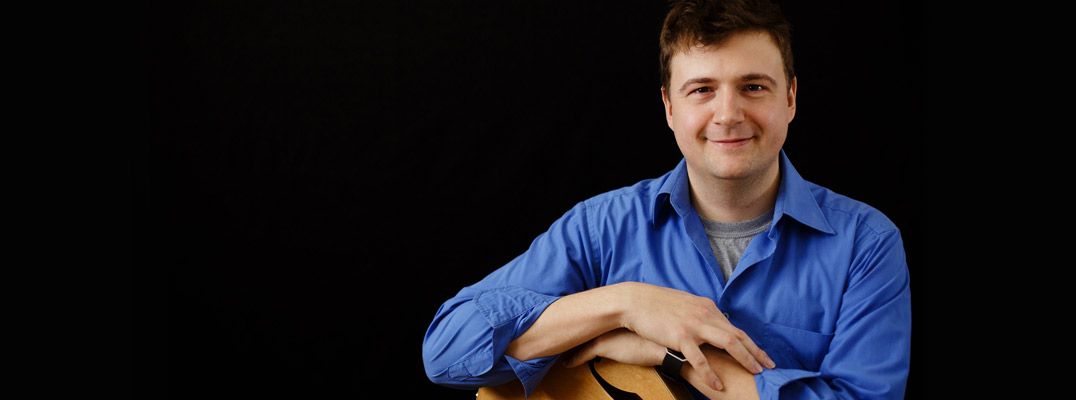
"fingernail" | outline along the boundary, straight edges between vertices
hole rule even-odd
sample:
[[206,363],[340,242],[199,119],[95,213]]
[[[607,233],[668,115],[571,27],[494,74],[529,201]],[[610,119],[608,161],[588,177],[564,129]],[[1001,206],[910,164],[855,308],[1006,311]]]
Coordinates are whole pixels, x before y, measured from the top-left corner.
[[772,369],[777,367],[774,361],[767,355],[765,355],[765,360],[767,367]]
[[719,380],[716,379],[711,381],[711,385],[715,390],[719,391],[723,390],[723,386],[721,384]]

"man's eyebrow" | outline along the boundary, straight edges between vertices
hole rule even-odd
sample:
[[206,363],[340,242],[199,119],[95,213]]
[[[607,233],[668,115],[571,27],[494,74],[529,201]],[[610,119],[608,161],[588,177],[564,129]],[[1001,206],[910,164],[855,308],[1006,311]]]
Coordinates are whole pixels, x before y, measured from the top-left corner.
[[706,77],[696,77],[698,78],[693,78],[686,81],[677,92],[683,93],[687,87],[693,84],[704,83],[710,83],[714,82],[714,79]]
[[772,86],[777,86],[777,81],[772,77],[766,74],[758,73],[753,73],[745,75],[741,78],[741,81],[751,81],[764,80],[769,82]]
[[[761,73],[750,73],[740,77],[740,81],[746,82],[762,80],[767,81],[772,85],[777,87],[777,81],[772,77],[767,74]],[[706,77],[698,77],[687,80],[679,90],[680,93],[684,92],[690,85],[697,84],[706,84],[714,82],[714,79]]]

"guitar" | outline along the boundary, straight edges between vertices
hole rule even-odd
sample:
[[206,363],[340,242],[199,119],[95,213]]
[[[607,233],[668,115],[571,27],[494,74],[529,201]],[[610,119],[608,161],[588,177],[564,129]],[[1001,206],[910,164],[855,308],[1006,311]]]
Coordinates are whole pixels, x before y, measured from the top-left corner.
[[[585,365],[569,369],[559,362],[553,366],[529,398],[540,400],[688,400],[694,399],[684,381],[667,379],[654,368],[597,359]],[[714,367],[726,388],[714,399],[758,399],[754,376],[724,351],[710,346],[703,346],[703,352]],[[477,394],[477,400],[524,400],[523,389],[519,381],[515,380],[498,386],[480,388]]]

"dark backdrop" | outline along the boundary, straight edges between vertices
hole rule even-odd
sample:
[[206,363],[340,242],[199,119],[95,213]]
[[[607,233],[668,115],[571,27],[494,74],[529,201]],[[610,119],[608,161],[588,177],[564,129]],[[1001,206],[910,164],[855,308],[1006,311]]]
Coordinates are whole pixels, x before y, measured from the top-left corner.
[[[681,158],[664,120],[659,94],[657,39],[665,6],[661,1],[605,1],[532,3],[413,1],[392,5],[351,2],[184,2],[150,5],[147,34],[141,37],[149,73],[149,142],[136,156],[138,287],[139,382],[174,395],[364,397],[385,384],[402,396],[469,399],[474,393],[436,387],[425,379],[420,352],[424,331],[441,302],[523,251],[534,238],[577,201],[666,172]],[[910,395],[924,393],[928,333],[923,221],[922,5],[891,0],[874,2],[789,2],[783,6],[794,27],[795,65],[800,78],[799,107],[785,148],[804,177],[881,209],[902,229],[911,270],[915,322]]]

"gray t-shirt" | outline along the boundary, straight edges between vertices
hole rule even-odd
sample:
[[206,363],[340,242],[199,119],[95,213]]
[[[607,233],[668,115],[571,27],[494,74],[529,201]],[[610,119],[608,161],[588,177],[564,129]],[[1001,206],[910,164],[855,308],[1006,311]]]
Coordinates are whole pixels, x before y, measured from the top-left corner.
[[726,279],[730,277],[753,237],[768,229],[772,220],[773,209],[752,220],[734,223],[723,223],[702,219],[705,230],[716,258]]

